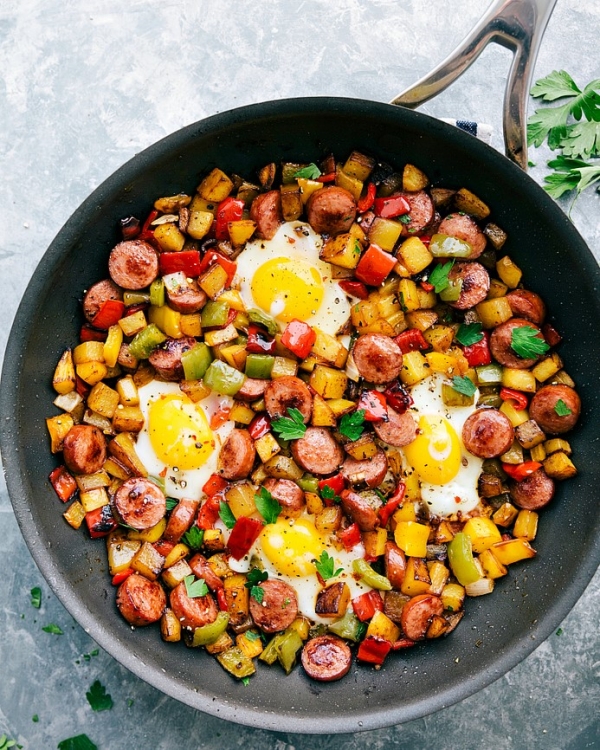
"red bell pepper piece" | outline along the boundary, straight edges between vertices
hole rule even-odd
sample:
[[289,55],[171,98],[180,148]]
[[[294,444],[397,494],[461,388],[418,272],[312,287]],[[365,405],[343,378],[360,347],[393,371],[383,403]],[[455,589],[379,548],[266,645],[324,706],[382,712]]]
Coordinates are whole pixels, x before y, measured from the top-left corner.
[[562,337],[554,327],[551,324],[547,323],[542,326],[542,331],[544,338],[548,344],[552,347],[557,345],[562,341]]
[[526,394],[514,389],[503,387],[500,390],[500,398],[504,401],[510,401],[514,402],[515,408],[518,410],[522,410],[528,407],[528,399]]
[[337,531],[337,536],[344,546],[347,551],[349,551],[362,541],[360,529],[356,523],[353,523],[345,529]]
[[91,538],[98,538],[106,536],[118,526],[117,522],[113,516],[110,505],[106,505],[86,513],[85,518]]
[[372,619],[376,611],[383,611],[384,607],[383,599],[377,590],[372,590],[355,597],[351,602],[354,612],[358,619],[362,622]]
[[220,495],[216,494],[207,498],[207,499],[201,507],[198,513],[196,524],[198,528],[206,530],[214,528],[215,523],[219,517],[219,512],[221,499],[222,499]]
[[402,195],[392,195],[387,197],[377,198],[374,201],[374,211],[377,216],[388,219],[407,214],[410,212],[410,204]]
[[387,404],[400,414],[404,414],[407,410],[413,404],[413,400],[409,393],[400,381],[394,381],[383,391]]
[[182,271],[189,277],[195,278],[199,276],[201,272],[200,252],[196,250],[186,250],[178,252],[164,252],[159,255],[159,266],[161,275],[165,275]]
[[222,587],[216,589],[216,593],[219,611],[228,611],[228,606],[227,599],[224,588]]
[[368,298],[368,291],[364,283],[357,281],[343,280],[338,282],[339,287],[345,292],[350,295],[358,298],[364,300]]
[[327,486],[333,490],[335,494],[339,496],[345,488],[345,479],[341,473],[337,474],[324,480],[319,480],[318,484],[319,492],[321,493],[324,487]]
[[166,558],[173,549],[175,547],[175,543],[163,540],[162,539],[152,545],[157,552],[162,556]]
[[385,280],[396,264],[396,259],[389,253],[383,250],[375,244],[371,244],[361,257],[355,271],[355,277],[366,284],[372,286],[380,286]]
[[506,474],[516,481],[521,481],[532,474],[539,469],[543,465],[539,462],[535,461],[528,461],[518,465],[502,463],[502,468]]
[[269,432],[271,428],[271,421],[269,417],[263,414],[259,414],[253,418],[248,428],[248,432],[253,440],[257,440]]
[[367,189],[365,195],[361,196],[357,204],[357,210],[359,213],[363,213],[368,210],[373,206],[375,200],[376,192],[376,185],[372,182],[368,182]]
[[392,646],[391,642],[373,636],[369,636],[360,643],[357,654],[357,658],[361,661],[378,665],[382,665]]
[[243,200],[239,200],[229,196],[218,204],[215,214],[215,236],[217,240],[229,240],[228,222],[242,219],[245,204]]
[[217,263],[227,272],[226,286],[230,285],[235,275],[237,268],[237,264],[218,252],[213,250],[208,250],[204,255],[200,264],[199,275],[201,275],[215,263]]
[[77,375],[76,376],[76,386],[75,388],[77,392],[82,398],[86,399],[91,390],[91,386],[90,386]]
[[212,474],[202,488],[202,492],[208,496],[211,497],[224,490],[228,486],[228,482],[218,474]]
[[490,364],[492,360],[489,345],[489,333],[485,330],[483,333],[483,338],[477,343],[463,347],[463,353],[468,362],[471,367]]
[[106,339],[106,331],[99,331],[89,326],[84,324],[80,330],[80,342],[95,341],[99,341],[104,342]]
[[281,343],[288,349],[297,356],[302,359],[307,357],[316,339],[316,333],[307,323],[293,318],[288,324],[281,337]]
[[128,306],[125,310],[124,317],[127,317],[133,315],[138,312],[147,310],[149,306],[149,303],[144,302],[137,304]]
[[154,230],[151,230],[150,227],[151,223],[157,218],[159,213],[158,210],[152,210],[143,224],[142,229],[138,237],[139,239],[144,240],[154,239]]
[[276,340],[271,336],[260,326],[251,322],[248,327],[248,340],[246,346],[246,352],[260,354],[274,354],[276,347]]
[[420,284],[421,287],[424,291],[429,292],[433,291],[435,287],[430,283],[426,281],[421,281]]
[[129,216],[120,220],[121,231],[123,240],[131,240],[139,236],[141,230],[140,225],[140,220],[133,216]]
[[240,517],[237,520],[231,532],[228,544],[229,550],[234,559],[239,560],[246,555],[262,531],[263,525],[260,521],[247,517]]
[[394,340],[404,354],[411,351],[422,350],[429,348],[429,345],[425,339],[422,332],[419,329],[413,328],[404,331],[394,338]]
[[379,508],[379,514],[381,527],[386,527],[390,517],[393,513],[403,501],[406,488],[406,484],[399,482],[393,495],[388,498],[386,503]]
[[323,174],[316,178],[316,181],[323,183],[329,183],[335,181],[336,176],[336,172],[328,172],[330,173]]
[[392,650],[400,650],[411,647],[416,645],[416,641],[406,638],[402,638],[395,641],[392,645]]
[[[423,235],[422,234],[419,238],[426,246],[428,248],[431,240],[431,236]],[[433,288],[428,290],[426,291],[430,291],[434,288],[433,287],[433,285],[430,285]]]
[[209,422],[211,430],[217,430],[221,426],[226,423],[229,419],[230,414],[231,410],[231,406],[227,405],[222,405],[211,417]]
[[101,329],[106,330],[111,326],[116,324],[123,316],[126,307],[122,301],[109,299],[104,302],[94,317],[93,322],[94,327]]
[[364,410],[364,420],[370,422],[380,422],[386,419],[388,415],[386,398],[383,393],[375,390],[367,390],[362,392],[357,407],[358,410]]
[[49,480],[60,500],[64,503],[71,499],[76,492],[78,488],[76,481],[72,475],[67,471],[66,467],[61,465],[55,468],[49,475]]
[[111,582],[113,586],[119,585],[131,575],[135,571],[131,568],[127,568],[127,569],[115,574],[112,578]]

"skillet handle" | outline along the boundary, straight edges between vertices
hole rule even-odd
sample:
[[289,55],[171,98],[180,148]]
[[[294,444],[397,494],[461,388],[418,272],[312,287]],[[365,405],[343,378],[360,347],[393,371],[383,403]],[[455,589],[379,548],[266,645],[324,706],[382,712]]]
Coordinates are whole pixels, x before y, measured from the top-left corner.
[[531,85],[533,69],[542,37],[557,0],[495,0],[476,26],[457,48],[431,72],[393,99],[391,103],[414,109],[443,91],[465,72],[491,41],[497,43],[513,51],[513,59],[506,85],[503,112],[503,127],[506,156],[526,171],[528,165],[526,127],[527,98]]

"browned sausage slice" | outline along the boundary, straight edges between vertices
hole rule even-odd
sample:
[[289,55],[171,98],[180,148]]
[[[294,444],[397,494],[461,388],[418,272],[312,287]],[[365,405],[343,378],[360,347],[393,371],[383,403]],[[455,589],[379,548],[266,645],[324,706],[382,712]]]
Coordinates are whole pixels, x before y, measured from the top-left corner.
[[442,615],[443,609],[443,605],[440,598],[434,595],[426,594],[422,594],[412,598],[404,605],[401,615],[401,626],[406,636],[410,639],[416,641],[424,639],[429,625],[435,615]]
[[296,461],[305,471],[319,475],[328,475],[337,471],[344,461],[344,453],[341,447],[327,429],[322,427],[308,427],[304,436],[292,443],[292,453]]
[[231,431],[221,449],[219,454],[218,463],[218,470],[221,476],[229,480],[243,479],[249,475],[252,470],[255,458],[256,452],[253,441],[248,431],[236,428]]
[[344,511],[359,527],[363,531],[373,531],[380,525],[380,521],[378,511],[381,506],[381,502],[375,493],[371,492],[360,494],[351,490],[343,490],[341,494],[341,504]]
[[257,223],[256,236],[260,238],[270,240],[276,233],[279,226],[283,221],[281,205],[281,197],[279,190],[273,190],[257,196],[252,203],[250,210],[250,218]]
[[394,589],[400,589],[405,577],[406,567],[406,559],[405,554],[393,541],[387,541],[385,545],[384,564],[385,562],[385,574]]
[[301,663],[308,676],[315,680],[327,682],[340,679],[346,675],[350,669],[352,660],[350,648],[344,640],[336,636],[326,634],[308,640],[303,648],[301,656]]
[[528,320],[532,322],[537,326],[541,326],[545,318],[546,308],[544,303],[540,296],[533,292],[523,289],[517,289],[508,293],[506,296],[514,316]]
[[185,583],[183,580],[171,591],[169,599],[171,608],[179,620],[184,628],[194,629],[212,623],[217,618],[218,610],[215,602],[211,594],[199,597],[192,598],[188,596],[186,589]]
[[165,592],[159,582],[149,580],[136,572],[127,577],[119,587],[117,592],[116,603],[119,610],[124,619],[132,625],[139,627],[151,624],[158,621],[162,615],[167,603]]
[[376,384],[388,383],[398,377],[402,368],[403,357],[400,348],[392,338],[381,334],[366,334],[359,337],[353,347],[352,352],[356,366],[361,376],[369,382]]
[[293,481],[286,479],[281,479],[269,478],[262,484],[272,497],[278,501],[282,508],[284,515],[299,515],[305,504],[305,498],[304,491]]
[[472,454],[481,458],[494,458],[506,452],[511,446],[514,440],[514,429],[509,419],[501,412],[494,408],[484,408],[476,411],[468,417],[463,426],[462,437],[465,448]]
[[[533,396],[529,408],[529,415],[540,427],[545,432],[551,434],[561,434],[572,429],[578,421],[581,410],[581,404],[580,397],[574,389],[564,384],[552,384],[544,386]],[[568,409],[570,413],[561,416],[556,412],[558,401],[562,401],[563,410]]]
[[413,416],[409,411],[401,415],[389,406],[387,407],[388,416],[388,421],[377,422],[372,424],[379,439],[386,443],[395,447],[402,447],[409,444],[416,438],[417,432],[417,424]]
[[265,405],[268,413],[272,418],[287,417],[289,408],[298,409],[302,415],[305,424],[310,418],[312,410],[312,396],[308,387],[302,380],[294,376],[285,376],[268,382],[265,392]]
[[207,299],[206,293],[200,288],[195,280],[188,280],[183,272],[178,272],[164,277],[166,294],[168,299],[169,305],[175,310],[183,314],[192,314],[202,309],[206,303]]
[[425,190],[414,192],[404,192],[398,193],[410,204],[410,210],[408,214],[410,221],[403,226],[403,235],[413,235],[422,233],[424,229],[430,225],[434,218],[434,205],[429,195]]
[[241,388],[236,395],[237,399],[250,402],[258,400],[264,395],[267,385],[269,381],[264,379],[248,378],[247,376]]
[[189,566],[196,577],[203,579],[211,591],[215,591],[224,586],[223,582],[210,566],[206,558],[202,554],[198,553],[189,560]]
[[286,582],[275,579],[268,579],[260,584],[263,591],[263,598],[261,604],[254,598],[250,597],[250,613],[256,625],[267,633],[276,633],[290,626],[298,614],[298,605],[295,590]]
[[163,538],[167,541],[176,543],[180,541],[181,537],[186,533],[193,523],[199,504],[199,500],[194,499],[182,498],[172,511],[163,534]]
[[94,318],[100,309],[106,301],[113,300],[121,301],[123,298],[123,293],[121,289],[109,279],[105,279],[94,284],[90,288],[86,293],[83,300],[83,309],[86,319],[91,323],[93,323]]
[[137,239],[124,241],[116,245],[111,251],[108,263],[110,276],[117,285],[128,290],[139,290],[148,287],[158,276],[159,270],[158,255],[154,248],[145,241]]
[[486,299],[490,286],[490,277],[488,272],[481,263],[471,262],[456,262],[448,275],[449,280],[454,281],[461,279],[461,291],[458,300],[448,303],[452,307],[461,310],[469,309],[473,307]]
[[313,192],[307,203],[307,213],[308,221],[315,232],[334,236],[340,233],[348,232],[356,216],[356,203],[351,193],[340,187],[330,187]]
[[138,530],[144,530],[149,529],[156,525],[166,515],[166,497],[159,487],[149,480],[142,477],[132,477],[124,482],[118,489],[114,496],[115,509],[122,520],[126,525]]
[[184,379],[184,372],[181,358],[183,353],[191,349],[197,343],[194,337],[185,337],[180,339],[167,338],[161,345],[150,354],[149,361],[161,378],[167,381],[179,381]]
[[521,318],[512,318],[498,326],[492,331],[490,338],[490,348],[493,356],[502,366],[518,369],[527,369],[534,365],[538,358],[523,358],[518,355],[512,347],[512,338],[514,330],[526,326],[535,330],[537,337],[543,340],[543,336],[537,327],[532,324],[532,322]]
[[373,457],[363,460],[357,460],[351,457],[346,458],[341,468],[341,473],[350,484],[355,485],[366,485],[371,488],[378,487],[382,482],[387,472],[388,466],[387,455],[379,448]]
[[540,468],[522,481],[513,483],[510,487],[510,495],[516,505],[522,509],[535,511],[547,505],[551,500],[554,494],[555,484],[553,480]]
[[468,258],[474,259],[480,256],[485,249],[487,241],[485,236],[472,217],[466,214],[452,213],[445,217],[441,222],[438,229],[438,233],[456,237],[470,244],[472,251]]
[[98,427],[87,425],[74,425],[69,431],[63,441],[63,458],[68,469],[75,474],[93,474],[101,469],[106,459],[106,441],[103,433]]

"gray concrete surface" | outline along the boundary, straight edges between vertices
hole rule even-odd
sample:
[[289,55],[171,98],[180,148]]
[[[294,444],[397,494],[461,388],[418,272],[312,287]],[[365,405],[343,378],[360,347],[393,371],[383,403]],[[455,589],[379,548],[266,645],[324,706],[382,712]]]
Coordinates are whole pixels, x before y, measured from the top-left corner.
[[[3,351],[17,304],[42,253],[70,214],[98,184],[130,157],[166,134],[205,116],[251,102],[301,95],[340,95],[385,101],[422,75],[451,50],[487,6],[479,0],[297,0],[162,0],[95,0],[2,0],[0,7],[0,299],[0,347]],[[600,746],[599,574],[555,634],[511,672],[486,689],[454,706],[404,725],[353,735],[315,737],[248,729],[197,712],[167,697],[123,669],[104,651],[92,656],[96,647],[49,590],[23,542],[3,483],[0,489],[0,534],[4,573],[0,578],[0,730],[29,750],[52,750],[64,738],[86,732],[101,750],[170,750],[175,748],[300,750],[465,748],[576,750]],[[560,0],[546,34],[536,68],[537,77],[565,67],[581,86],[600,74],[597,42],[600,29],[600,3]],[[431,115],[479,119],[495,126],[495,146],[501,148],[501,100],[510,54],[493,46],[455,86],[423,109]],[[598,256],[600,230],[598,193],[589,190],[572,208],[572,219]],[[112,711],[92,713],[84,694],[98,677],[114,699]],[[533,177],[542,181],[547,152],[533,153]],[[39,585],[43,592],[42,609],[31,608],[29,590]],[[65,635],[53,635],[40,629],[49,623],[59,624]]]

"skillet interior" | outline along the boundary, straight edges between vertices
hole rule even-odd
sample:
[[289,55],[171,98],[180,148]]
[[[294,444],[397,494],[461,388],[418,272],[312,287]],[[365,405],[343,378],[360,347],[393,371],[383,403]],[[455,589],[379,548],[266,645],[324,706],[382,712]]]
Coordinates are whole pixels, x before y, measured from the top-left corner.
[[[35,273],[19,308],[7,348],[0,392],[1,446],[9,491],[22,532],[39,567],[62,602],[97,642],[131,671],[173,697],[206,712],[251,726],[307,733],[348,732],[405,722],[454,703],[492,682],[530,653],[560,622],[583,591],[600,561],[600,522],[595,489],[600,483],[600,469],[595,459],[599,361],[598,336],[600,274],[595,260],[565,215],[534,182],[497,152],[458,130],[420,114],[382,104],[355,100],[318,98],[280,101],[238,109],[191,125],[136,156],[97,189],[74,214],[51,245]],[[50,375],[62,350],[74,342],[80,322],[80,291],[105,276],[109,249],[118,241],[118,219],[129,214],[144,216],[157,196],[192,190],[213,165],[249,177],[268,160],[314,160],[331,151],[342,157],[355,147],[399,166],[408,161],[418,164],[437,185],[469,187],[491,205],[493,217],[510,235],[505,249],[523,269],[527,285],[543,296],[564,339],[560,351],[584,401],[583,420],[572,440],[579,476],[558,488],[557,497],[543,514],[535,547],[541,551],[536,561],[514,565],[491,596],[469,601],[463,623],[449,638],[390,657],[381,672],[358,666],[341,682],[321,685],[310,682],[299,668],[287,679],[278,668],[262,668],[247,688],[229,678],[209,655],[162,642],[157,627],[132,631],[117,613],[107,571],[104,544],[72,531],[60,516],[63,509],[46,479],[57,461],[50,455],[44,419],[54,412]]]

